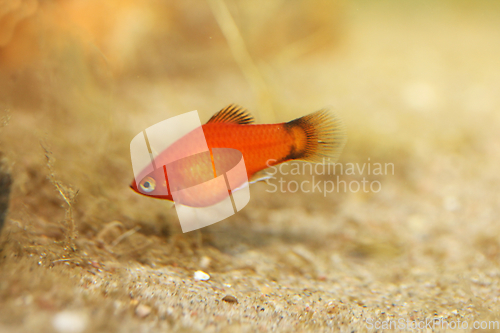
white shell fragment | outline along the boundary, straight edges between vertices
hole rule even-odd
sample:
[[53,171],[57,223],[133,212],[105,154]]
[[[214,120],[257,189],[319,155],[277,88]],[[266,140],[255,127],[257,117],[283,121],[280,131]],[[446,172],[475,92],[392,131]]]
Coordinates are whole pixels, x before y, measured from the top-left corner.
[[206,281],[210,279],[210,275],[204,272],[199,270],[194,273],[194,279],[198,281]]
[[64,333],[78,333],[82,332],[86,329],[88,321],[86,314],[80,312],[74,311],[63,311],[56,314],[53,319],[52,324],[54,328],[57,332]]

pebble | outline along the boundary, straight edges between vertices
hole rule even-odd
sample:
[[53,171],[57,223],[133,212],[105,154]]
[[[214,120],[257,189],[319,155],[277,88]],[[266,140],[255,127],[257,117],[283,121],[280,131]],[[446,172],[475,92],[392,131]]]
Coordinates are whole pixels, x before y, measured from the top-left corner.
[[222,300],[229,303],[234,303],[238,304],[238,301],[234,296],[230,295],[226,295]]
[[52,320],[52,324],[54,328],[57,332],[64,333],[78,333],[82,332],[87,328],[88,320],[87,316],[83,313],[75,311],[63,311],[56,314]]
[[150,306],[142,304],[140,304],[136,307],[135,311],[136,315],[141,318],[145,318],[146,317],[150,314],[152,310]]
[[194,273],[194,279],[198,281],[206,281],[210,279],[210,275],[204,272],[199,270]]

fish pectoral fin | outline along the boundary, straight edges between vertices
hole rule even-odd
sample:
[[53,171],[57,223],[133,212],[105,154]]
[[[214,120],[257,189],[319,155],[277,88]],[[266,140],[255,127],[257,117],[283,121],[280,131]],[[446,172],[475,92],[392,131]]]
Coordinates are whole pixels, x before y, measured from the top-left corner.
[[232,193],[233,193],[244,188],[249,186],[249,182],[245,182],[245,183],[236,188],[232,189],[231,192]]
[[207,123],[223,123],[244,124],[250,124],[254,122],[253,116],[244,108],[236,104],[230,104],[212,116]]
[[252,184],[262,181],[266,181],[268,179],[272,178],[272,174],[270,174],[267,169],[254,173],[249,180],[249,183]]
[[252,175],[252,177],[246,182],[240,186],[236,188],[231,190],[232,193],[242,189],[248,186],[257,182],[264,181],[268,179],[272,178],[272,174],[271,174],[266,171],[267,169],[266,170],[262,170]]

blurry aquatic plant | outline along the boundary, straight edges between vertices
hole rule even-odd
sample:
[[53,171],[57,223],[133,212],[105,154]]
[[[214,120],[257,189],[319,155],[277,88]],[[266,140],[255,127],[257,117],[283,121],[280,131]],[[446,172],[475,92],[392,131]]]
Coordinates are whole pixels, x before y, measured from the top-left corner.
[[[276,122],[273,106],[272,90],[266,78],[271,75],[266,70],[271,65],[276,65],[280,62],[288,62],[304,55],[332,45],[338,36],[339,24],[340,1],[328,1],[320,0],[287,2],[281,1],[260,1],[246,2],[242,1],[232,2],[230,8],[224,0],[207,0],[215,18],[226,40],[232,55],[253,91],[257,100],[261,118],[263,122]],[[238,25],[233,14],[237,15]]]
[[275,119],[270,92],[266,82],[259,69],[256,65],[249,52],[237,25],[223,0],[208,0],[215,17],[225,37],[235,60],[239,66],[245,77],[253,89],[259,103],[259,108],[264,122],[273,122]]
[[1,232],[7,212],[9,204],[10,189],[12,182],[9,161],[4,157],[2,153],[0,153],[0,232]]
[[76,250],[75,240],[77,237],[77,233],[75,221],[73,215],[73,206],[75,202],[78,191],[71,186],[63,183],[56,178],[53,167],[55,160],[51,151],[47,148],[45,144],[41,143],[41,145],[45,153],[46,161],[47,159],[46,165],[49,171],[48,178],[53,185],[55,186],[66,205],[66,211],[65,215],[64,226],[67,231],[66,238],[67,245],[74,251]]
[[[9,205],[10,190],[12,182],[11,173],[10,163],[8,159],[4,156],[3,152],[0,152],[0,234],[2,229]],[[4,116],[0,120],[0,132],[4,127],[8,125],[11,116],[9,110],[7,109]]]

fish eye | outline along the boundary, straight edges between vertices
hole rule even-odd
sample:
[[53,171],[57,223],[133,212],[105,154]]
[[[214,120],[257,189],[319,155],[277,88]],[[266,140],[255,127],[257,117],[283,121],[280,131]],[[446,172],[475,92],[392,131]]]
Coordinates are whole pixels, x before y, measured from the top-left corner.
[[146,177],[141,181],[140,186],[141,190],[145,192],[151,192],[155,189],[156,185],[156,181],[152,178],[150,177]]

